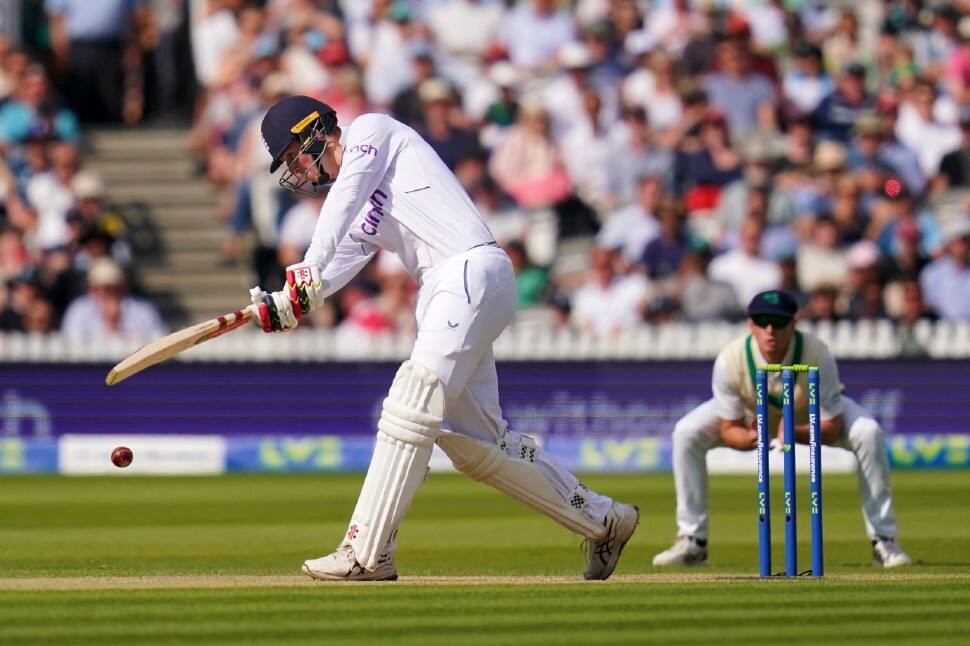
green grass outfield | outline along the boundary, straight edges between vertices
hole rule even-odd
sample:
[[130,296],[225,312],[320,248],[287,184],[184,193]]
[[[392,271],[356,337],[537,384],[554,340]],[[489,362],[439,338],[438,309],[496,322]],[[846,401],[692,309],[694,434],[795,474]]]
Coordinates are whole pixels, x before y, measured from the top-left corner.
[[[672,479],[669,475],[588,477],[588,485],[642,507],[641,527],[627,547],[613,581],[583,583],[579,540],[546,519],[479,484],[454,475],[433,474],[420,493],[400,533],[396,559],[401,581],[381,584],[318,584],[298,574],[302,560],[329,552],[345,530],[363,475],[258,475],[209,478],[102,478],[12,477],[0,479],[0,643],[389,643],[494,644],[747,642],[753,639],[782,639],[788,642],[827,642],[964,643],[970,627],[970,472],[899,472],[894,480],[903,544],[919,564],[892,573],[871,567],[853,476],[827,476],[824,490],[827,576],[822,580],[758,580],[754,476],[712,477],[711,565],[700,569],[656,570],[649,561],[674,538]],[[805,490],[800,491],[801,566],[808,567],[809,529]],[[776,570],[782,563],[780,510],[775,509]],[[776,479],[773,502],[780,502],[780,479]]]

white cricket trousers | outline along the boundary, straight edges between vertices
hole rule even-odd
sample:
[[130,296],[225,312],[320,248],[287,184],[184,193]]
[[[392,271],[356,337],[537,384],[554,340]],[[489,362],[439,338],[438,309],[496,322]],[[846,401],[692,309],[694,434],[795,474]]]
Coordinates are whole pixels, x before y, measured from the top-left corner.
[[[700,405],[678,421],[673,432],[673,467],[676,491],[678,535],[687,535],[706,540],[708,535],[708,477],[706,455],[710,449],[723,445],[720,439],[720,425],[713,399]],[[836,446],[853,452],[859,462],[858,479],[863,515],[868,536],[873,540],[876,536],[895,537],[898,531],[890,485],[890,470],[883,431],[876,420],[860,405],[850,398],[843,396],[844,408],[844,436]]]
[[[505,252],[494,244],[473,248],[434,267],[424,275],[416,305],[417,335],[411,358],[434,372],[444,384],[446,400],[444,429],[490,443],[498,443],[505,433],[517,435],[506,425],[499,402],[498,383],[492,344],[512,319],[517,306],[517,287],[512,263]],[[579,483],[574,475],[540,449],[535,462],[566,501]],[[591,518],[601,523],[613,502],[610,498],[591,491],[584,511]]]

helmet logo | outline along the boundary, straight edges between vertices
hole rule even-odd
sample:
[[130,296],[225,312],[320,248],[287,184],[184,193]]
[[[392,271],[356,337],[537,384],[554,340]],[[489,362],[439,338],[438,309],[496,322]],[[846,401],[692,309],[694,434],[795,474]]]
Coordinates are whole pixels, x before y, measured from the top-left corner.
[[314,111],[298,122],[291,128],[291,133],[301,136],[301,142],[305,144],[307,139],[310,135],[303,137],[302,134],[306,129],[308,125],[319,118],[319,112]]

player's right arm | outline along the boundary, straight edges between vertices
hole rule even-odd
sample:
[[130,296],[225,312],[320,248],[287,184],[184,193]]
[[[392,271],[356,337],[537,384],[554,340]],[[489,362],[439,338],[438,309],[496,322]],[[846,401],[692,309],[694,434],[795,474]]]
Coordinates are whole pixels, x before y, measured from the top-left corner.
[[712,378],[712,389],[718,417],[720,422],[720,434],[722,442],[729,447],[740,450],[749,450],[757,447],[757,432],[745,424],[745,410],[743,401],[737,392],[730,377],[727,362],[720,354],[715,361]]

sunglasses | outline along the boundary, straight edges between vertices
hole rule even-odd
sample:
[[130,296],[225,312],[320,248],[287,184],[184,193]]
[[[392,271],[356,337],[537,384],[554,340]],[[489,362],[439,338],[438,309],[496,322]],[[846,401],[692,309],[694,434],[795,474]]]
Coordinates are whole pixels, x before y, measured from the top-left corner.
[[792,319],[787,317],[775,315],[758,315],[752,317],[752,320],[755,325],[760,328],[764,328],[770,325],[773,329],[777,329],[785,327],[791,323]]

